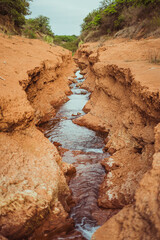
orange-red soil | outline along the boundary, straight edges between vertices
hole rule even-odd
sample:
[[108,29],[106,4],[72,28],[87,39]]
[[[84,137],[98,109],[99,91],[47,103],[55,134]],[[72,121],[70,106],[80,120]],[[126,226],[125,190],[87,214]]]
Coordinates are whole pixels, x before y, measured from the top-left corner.
[[[89,43],[82,45],[75,56],[75,60],[79,65],[86,79],[82,86],[92,92],[90,99],[84,108],[87,114],[75,120],[73,122],[93,129],[108,133],[105,149],[110,152],[111,156],[102,162],[106,170],[107,174],[102,185],[101,185],[98,202],[100,206],[107,208],[120,208],[124,207],[117,215],[111,218],[102,228],[98,229],[92,238],[93,240],[122,239],[160,239],[160,219],[157,210],[160,206],[159,193],[160,170],[158,169],[159,159],[159,139],[159,126],[158,124],[156,135],[154,134],[155,128],[160,121],[160,99],[159,95],[160,87],[160,65],[153,63],[155,57],[160,51],[160,39],[143,39],[139,41],[123,39],[114,39],[101,43]],[[130,204],[127,208],[123,206]]]
[[[160,39],[135,40],[119,39],[115,39],[105,42],[83,44],[74,57],[86,79],[82,86],[92,92],[90,99],[84,108],[86,115],[78,118],[73,122],[107,133],[105,150],[109,151],[111,156],[101,161],[107,173],[100,189],[98,204],[106,208],[123,208],[118,214],[114,216],[93,235],[92,240],[123,239],[160,239],[160,218],[159,214],[160,202],[160,125],[160,99],[159,95],[160,85],[160,65],[151,63],[155,58],[160,50]],[[73,228],[73,221],[67,217],[72,203],[70,191],[65,176],[76,173],[74,167],[62,162],[59,152],[63,154],[64,150],[58,145],[59,153],[56,147],[49,142],[35,126],[55,115],[56,107],[68,100],[67,96],[71,93],[69,86],[74,80],[75,65],[70,52],[59,47],[52,46],[38,40],[32,40],[19,37],[10,37],[0,34],[0,41],[0,146],[0,238],[21,239],[30,235],[34,232],[33,239],[40,239],[50,232],[55,235],[60,232],[65,233]]]
[[[73,229],[73,222],[68,217],[68,212],[70,208],[71,194],[64,175],[68,172],[72,172],[72,165],[62,164],[60,156],[55,146],[49,142],[40,131],[34,125],[46,120],[55,114],[55,107],[68,99],[66,95],[70,94],[69,78],[74,77],[75,65],[72,59],[72,53],[59,47],[53,46],[38,40],[32,40],[19,37],[10,37],[0,34],[0,132],[0,154],[1,158],[0,165],[0,234],[5,237],[15,239],[21,239],[30,235],[39,226],[44,224],[37,239],[44,236],[44,232],[55,231],[59,231],[63,228],[63,232],[69,228]],[[50,220],[47,225],[45,222],[47,215]]]

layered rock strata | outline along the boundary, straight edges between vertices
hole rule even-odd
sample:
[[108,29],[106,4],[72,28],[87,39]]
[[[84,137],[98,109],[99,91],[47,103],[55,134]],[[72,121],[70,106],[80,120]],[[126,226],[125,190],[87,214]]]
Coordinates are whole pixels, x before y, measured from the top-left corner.
[[128,239],[135,240],[135,239],[156,240],[160,239],[160,216],[159,212],[160,204],[160,147],[160,124],[158,124],[155,129],[155,153],[153,157],[152,169],[146,173],[140,183],[135,195],[135,204],[124,207],[118,214],[113,217],[107,222],[93,235],[92,240],[105,240],[114,239],[112,240],[120,239],[120,240],[124,239]]
[[[0,67],[0,152],[1,159],[0,164],[0,235],[9,239],[21,239],[32,234],[35,229],[41,225],[45,225],[33,239],[45,239],[50,232],[55,235],[57,232],[66,231],[73,228],[73,223],[68,217],[68,211],[70,210],[71,194],[64,175],[71,171],[72,166],[61,162],[61,158],[55,146],[49,142],[40,131],[34,125],[46,120],[55,114],[55,109],[59,104],[67,100],[67,96],[70,92],[68,76],[74,75],[75,65],[72,61],[72,53],[59,47],[51,46],[41,41],[37,40],[24,39],[19,37],[13,37],[9,38],[4,35],[0,35],[1,62]],[[45,219],[49,219],[47,225]]]
[[89,89],[92,93],[89,101],[84,108],[87,114],[73,121],[80,125],[86,126],[92,129],[107,133],[105,150],[109,152],[111,156],[101,162],[106,170],[107,174],[101,187],[98,202],[100,206],[107,208],[121,208],[128,204],[131,204],[134,200],[135,192],[139,185],[140,181],[146,172],[152,168],[153,157],[155,150],[154,128],[160,121],[160,100],[159,96],[160,82],[160,70],[159,65],[151,64],[151,56],[155,51],[159,51],[160,39],[153,39],[137,41],[134,40],[130,41],[123,39],[118,39],[100,43],[83,44],[75,57],[75,61],[79,64],[86,79],[82,87]]

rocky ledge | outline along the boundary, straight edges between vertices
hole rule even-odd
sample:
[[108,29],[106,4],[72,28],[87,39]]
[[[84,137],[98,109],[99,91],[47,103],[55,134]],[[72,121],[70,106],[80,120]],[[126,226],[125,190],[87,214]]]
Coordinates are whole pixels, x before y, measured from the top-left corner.
[[160,218],[158,212],[160,205],[159,192],[160,173],[159,156],[159,125],[157,125],[160,121],[160,98],[159,94],[160,86],[160,67],[156,64],[155,55],[159,51],[160,39],[139,40],[115,39],[101,43],[88,43],[81,46],[76,55],[75,59],[86,79],[82,86],[92,92],[90,99],[84,108],[86,115],[76,119],[74,122],[92,129],[97,130],[108,134],[104,151],[108,151],[111,156],[101,161],[106,170],[106,176],[101,186],[99,195],[98,204],[103,207],[108,208],[124,208],[119,213],[112,218],[93,235],[92,240],[115,239],[160,239]]
[[[0,154],[1,158],[0,165],[0,238],[17,239],[21,239],[29,236],[37,229],[39,230],[34,233],[34,239],[39,239],[47,236],[50,231],[55,236],[57,232],[66,231],[73,228],[73,222],[68,217],[71,201],[71,194],[64,174],[71,171],[72,165],[68,165],[62,162],[56,147],[52,144],[44,136],[36,127],[36,125],[46,120],[55,114],[55,108],[60,104],[68,99],[67,96],[70,92],[68,76],[74,76],[75,66],[72,59],[72,54],[67,50],[47,44],[38,40],[32,40],[19,37],[9,37],[4,35],[0,35],[1,62],[0,67]],[[49,219],[47,225],[45,219]],[[40,230],[38,226],[42,226]]]

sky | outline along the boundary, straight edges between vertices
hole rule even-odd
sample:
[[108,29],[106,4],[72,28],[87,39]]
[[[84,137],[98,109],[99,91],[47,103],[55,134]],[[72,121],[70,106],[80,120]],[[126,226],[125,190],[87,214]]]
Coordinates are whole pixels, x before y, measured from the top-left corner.
[[29,17],[35,18],[41,15],[48,17],[50,20],[50,24],[53,31],[55,35],[80,35],[80,30],[81,30],[80,26],[83,22],[83,20],[88,14],[90,12],[94,9],[98,8],[100,4],[100,0],[32,0],[34,1],[30,3],[30,9],[32,13]]

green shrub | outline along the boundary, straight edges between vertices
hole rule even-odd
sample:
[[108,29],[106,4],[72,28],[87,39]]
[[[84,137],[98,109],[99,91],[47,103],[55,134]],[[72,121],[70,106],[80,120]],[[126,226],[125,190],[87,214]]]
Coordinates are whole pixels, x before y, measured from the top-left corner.
[[29,29],[25,29],[24,33],[24,37],[25,36],[32,39],[36,39],[36,37],[37,39],[36,34],[33,30]]
[[45,16],[39,15],[41,16],[39,16],[35,18],[26,19],[24,27],[24,29],[29,29],[33,31],[42,33],[43,34],[48,35],[53,37],[54,35],[51,29],[49,22],[49,18]]
[[71,51],[74,53],[75,53],[78,47],[79,41],[78,37],[74,35],[68,36],[70,35],[55,35],[53,39],[53,42],[58,45]]
[[117,13],[117,8],[116,10],[117,5],[115,2],[114,4],[110,4],[105,10],[104,8],[104,13],[108,14],[106,15],[110,15],[116,13]]
[[61,44],[63,42],[72,42],[76,40],[77,40],[77,36],[73,35],[69,36],[70,35],[55,35],[54,38],[54,43],[59,44]]
[[160,27],[160,16],[154,16],[151,20],[151,22],[152,26],[156,27]]
[[101,10],[93,10],[92,12],[88,14],[86,18],[85,17],[81,26],[83,32],[84,31],[86,30],[95,28],[95,26],[99,25],[101,20]]
[[48,18],[44,16],[40,15],[39,17],[35,18],[26,19],[25,22],[25,24],[23,26],[23,32],[22,30],[23,35],[29,38],[38,38],[42,39],[47,42],[49,43],[53,43],[53,37],[54,35],[49,24],[49,18]]
[[13,22],[16,27],[21,27],[25,22],[25,16],[29,14],[30,14],[29,9],[29,2],[33,0],[0,0],[0,15],[9,16],[10,20],[13,21]]
[[78,48],[84,43],[81,39],[80,42],[78,44]]
[[125,19],[124,15],[119,15],[117,19],[114,21],[114,25],[115,29],[118,29],[122,27],[124,22],[125,22]]
[[101,18],[101,17],[100,13],[96,13],[98,14],[96,15],[91,23],[96,26],[100,24]]
[[[138,23],[143,21],[146,22],[145,19],[151,19],[153,25],[158,27],[160,23],[159,17],[160,13],[160,0],[103,0],[100,5],[100,6],[97,10],[93,10],[92,12],[88,14],[86,18],[85,17],[81,26],[81,36],[82,40],[87,39],[91,39],[91,35],[94,39],[94,37],[101,36],[105,34],[113,34],[117,31],[124,28],[124,27],[131,26]],[[93,35],[95,31],[95,36]]]
[[146,5],[144,6],[151,5],[155,5],[159,4],[160,0],[136,0],[136,4],[139,5]]
[[52,37],[48,35],[46,35],[45,37],[44,35],[44,39],[43,37],[44,41],[45,41],[50,44],[53,43],[53,37]]

